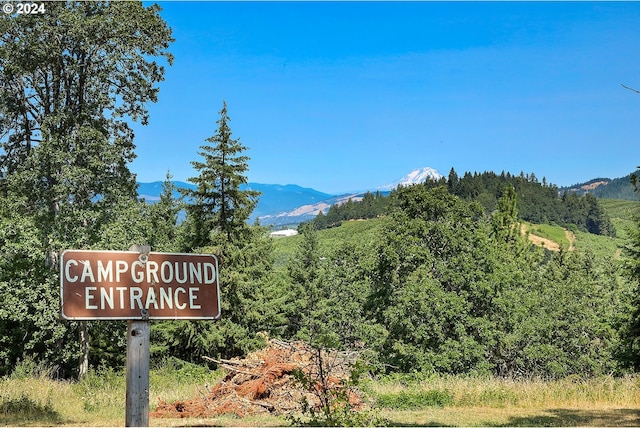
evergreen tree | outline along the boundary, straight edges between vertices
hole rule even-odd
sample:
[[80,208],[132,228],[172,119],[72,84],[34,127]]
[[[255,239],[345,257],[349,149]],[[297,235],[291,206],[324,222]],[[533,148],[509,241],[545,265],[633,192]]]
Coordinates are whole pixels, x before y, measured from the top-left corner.
[[209,245],[211,241],[211,233],[220,233],[230,242],[241,239],[241,234],[246,228],[246,223],[257,203],[259,192],[250,189],[244,190],[240,187],[249,183],[246,177],[249,157],[242,153],[247,149],[238,139],[231,138],[230,119],[228,115],[226,101],[219,113],[218,128],[215,134],[206,140],[207,144],[200,147],[203,160],[191,162],[200,175],[187,179],[196,185],[196,190],[186,189],[183,193],[193,200],[187,209],[191,226],[191,242],[187,243],[191,249]]
[[457,194],[457,191],[459,183],[459,178],[454,168],[452,167],[449,173],[447,183],[448,189],[451,194]]
[[199,175],[188,180],[196,185],[196,189],[183,191],[186,201],[187,218],[182,226],[182,251],[195,251],[217,255],[220,267],[221,319],[215,322],[197,322],[185,324],[167,323],[159,324],[154,333],[164,345],[159,351],[195,361],[202,355],[229,357],[241,355],[265,343],[260,331],[282,331],[284,322],[280,310],[273,305],[281,302],[278,292],[279,281],[274,278],[272,242],[269,238],[266,229],[257,225],[251,226],[247,221],[256,204],[259,192],[240,189],[247,184],[248,157],[242,153],[247,149],[238,139],[232,139],[226,103],[223,104],[216,133],[205,141],[209,144],[201,146],[202,160],[192,162]]
[[167,172],[160,198],[157,203],[148,205],[145,210],[151,223],[150,225],[149,244],[154,251],[167,252],[174,252],[178,250],[177,245],[177,229],[178,215],[181,208],[180,204],[174,196],[177,189],[171,180],[171,174]]
[[288,337],[301,334],[309,340],[318,328],[313,326],[314,320],[312,316],[313,306],[318,304],[320,297],[320,284],[322,273],[322,269],[318,247],[318,240],[317,233],[311,223],[303,223],[298,229],[303,239],[300,244],[296,255],[288,266],[288,275],[291,280],[292,289],[289,295],[293,303],[291,313],[289,313],[289,328],[287,332]]
[[[625,252],[627,256],[626,265],[626,272],[633,288],[631,313],[630,318],[627,324],[626,339],[626,348],[624,351],[624,357],[627,363],[635,370],[640,370],[640,209],[635,212],[635,228],[631,230],[627,245],[625,247]],[[636,193],[640,195],[640,170],[635,173],[631,174],[631,183]]]
[[516,205],[516,194],[513,186],[509,185],[505,187],[503,194],[499,200],[497,210],[493,215],[492,219],[493,231],[495,235],[498,239],[512,244],[520,234],[520,225],[518,221],[518,213]]

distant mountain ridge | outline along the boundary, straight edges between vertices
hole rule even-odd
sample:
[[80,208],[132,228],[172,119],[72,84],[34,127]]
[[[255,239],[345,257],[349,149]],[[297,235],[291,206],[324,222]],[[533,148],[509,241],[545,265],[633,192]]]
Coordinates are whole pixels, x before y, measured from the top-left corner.
[[[438,179],[442,176],[434,168],[425,167],[414,170],[393,183],[360,192],[338,195],[330,194],[292,184],[283,185],[275,184],[250,183],[242,188],[248,188],[262,192],[258,203],[249,220],[253,222],[257,219],[263,225],[276,225],[294,224],[313,219],[321,211],[325,214],[332,205],[346,203],[350,198],[354,201],[359,201],[367,191],[387,193],[399,185],[409,185],[423,182],[428,179]],[[152,203],[159,201],[163,186],[163,180],[149,183],[138,183],[138,193],[140,198]],[[178,188],[195,189],[195,185],[187,182],[175,181],[172,183]],[[178,199],[181,194],[177,189],[173,196]]]
[[595,178],[585,182],[559,188],[560,195],[565,192],[581,195],[588,193],[598,198],[608,199],[639,200],[639,195],[635,192],[631,182],[631,173],[625,176],[613,179],[609,178]]
[[[326,214],[332,205],[346,203],[349,199],[359,202],[367,191],[374,192],[379,191],[385,194],[399,185],[409,185],[421,183],[428,179],[437,180],[443,177],[439,172],[432,168],[424,167],[415,169],[396,181],[386,185],[375,187],[364,191],[340,195],[330,194],[292,184],[283,185],[274,184],[250,183],[244,187],[262,192],[257,205],[249,220],[253,222],[257,219],[261,224],[276,226],[295,224],[315,218],[321,211]],[[634,192],[630,182],[630,175],[614,179],[604,178],[597,178],[571,186],[558,188],[561,195],[564,191],[580,194],[590,193],[599,198],[638,200],[638,195]],[[140,197],[151,203],[157,202],[162,192],[163,182],[158,181],[149,183],[139,183],[138,193]],[[179,188],[186,188],[195,189],[195,185],[186,182],[174,181],[174,185]],[[180,193],[176,190],[173,197],[180,198]]]
[[[248,183],[250,184],[241,186],[242,189],[250,189],[259,191],[261,194],[256,208],[250,217],[250,221],[272,214],[295,210],[303,205],[315,204],[335,198],[335,195],[330,194],[292,184],[283,185],[275,184]],[[164,182],[161,181],[146,183],[138,183],[138,194],[140,198],[152,203],[159,201]],[[172,182],[177,188],[188,189],[196,189],[195,184],[178,181]],[[181,195],[180,191],[176,189],[173,194],[174,198],[179,198]]]

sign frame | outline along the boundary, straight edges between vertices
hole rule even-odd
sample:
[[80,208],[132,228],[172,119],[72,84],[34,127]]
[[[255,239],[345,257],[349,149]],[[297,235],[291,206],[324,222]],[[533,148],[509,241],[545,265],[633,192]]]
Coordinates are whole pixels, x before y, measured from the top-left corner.
[[[62,319],[74,321],[113,320],[216,320],[221,318],[219,272],[219,264],[216,255],[203,254],[100,250],[65,250],[60,255],[60,315]],[[78,299],[84,299],[87,303],[90,298],[86,296],[88,284],[95,290],[104,283],[95,280],[96,276],[100,279],[110,279],[107,283],[114,286],[116,277],[121,300],[125,289],[131,294],[131,308],[115,310],[109,312],[109,308],[101,308],[95,315],[87,314],[88,307],[78,308]],[[138,288],[138,293],[149,293],[149,286],[154,288],[153,296],[166,284],[146,281],[151,278],[164,280],[166,276],[173,273],[173,265],[176,270],[176,278],[172,282],[177,286],[174,294],[176,308],[171,309],[171,313],[167,314],[169,310],[146,307],[149,301],[147,296],[147,304],[141,304],[142,295],[137,296],[138,308],[134,309],[132,288]],[[202,283],[203,274],[201,269],[198,287],[184,288],[191,265],[186,264],[203,263],[204,275],[206,284]],[[207,286],[202,294],[213,298],[199,301],[200,311],[191,307],[191,302],[198,298],[193,290],[199,290],[203,286]],[[80,275],[80,263],[93,263],[98,264]],[[179,298],[183,300],[181,306],[186,306],[185,299],[190,302],[188,314],[181,314],[184,308],[177,308]],[[183,282],[178,283],[178,263],[184,263]],[[73,287],[84,287],[84,293],[73,292]],[[99,298],[97,290],[95,296],[89,296],[96,304]],[[125,270],[124,264],[116,266],[117,262],[128,263]],[[190,278],[199,278],[192,273]],[[102,270],[97,274],[96,267]],[[86,276],[91,280],[84,282]],[[168,261],[171,266],[164,266]],[[134,264],[136,268],[134,276]]]

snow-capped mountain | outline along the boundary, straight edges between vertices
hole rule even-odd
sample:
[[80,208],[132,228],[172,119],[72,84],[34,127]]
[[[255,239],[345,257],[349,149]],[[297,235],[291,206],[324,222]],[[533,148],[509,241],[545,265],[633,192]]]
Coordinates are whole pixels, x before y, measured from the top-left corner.
[[382,186],[377,189],[382,190],[391,190],[396,188],[400,185],[405,186],[422,183],[428,179],[434,180],[438,180],[443,177],[439,172],[432,168],[428,167],[423,167],[414,170],[409,173],[398,180],[392,183]]

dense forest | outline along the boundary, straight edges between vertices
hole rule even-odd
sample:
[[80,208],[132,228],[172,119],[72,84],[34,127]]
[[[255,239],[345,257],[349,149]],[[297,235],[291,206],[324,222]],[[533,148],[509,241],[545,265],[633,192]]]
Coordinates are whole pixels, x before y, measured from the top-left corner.
[[[220,262],[222,318],[217,321],[156,321],[152,323],[152,358],[155,363],[174,357],[204,365],[203,356],[228,359],[264,346],[265,337],[304,340],[316,346],[358,350],[372,373],[475,374],[517,378],[531,377],[552,378],[622,373],[638,370],[640,345],[639,323],[640,231],[631,232],[627,249],[619,256],[596,257],[588,251],[547,251],[531,245],[520,233],[519,221],[551,222],[609,236],[615,231],[593,196],[559,195],[556,187],[529,176],[487,173],[458,176],[454,171],[443,181],[394,189],[391,196],[369,194],[358,204],[352,202],[332,210],[363,210],[354,217],[375,217],[375,233],[348,239],[321,251],[320,234],[310,223],[300,226],[302,238],[293,255],[276,264],[273,242],[265,228],[247,221],[260,195],[240,188],[249,175],[246,147],[232,135],[228,110],[224,101],[210,136],[194,156],[194,189],[185,192],[184,199],[176,198],[168,173],[161,201],[151,206],[137,199],[134,176],[128,168],[135,151],[131,120],[146,122],[148,104],[155,101],[164,70],[160,60],[170,63],[171,32],[154,7],[131,2],[73,4],[53,2],[43,18],[1,19],[0,73],[0,375],[9,374],[19,361],[30,360],[49,367],[60,377],[84,376],[91,368],[119,367],[124,364],[126,339],[124,321],[61,321],[59,255],[66,249],[126,250],[133,244],[149,244],[154,251],[215,254]],[[179,211],[187,214],[179,223]]]

